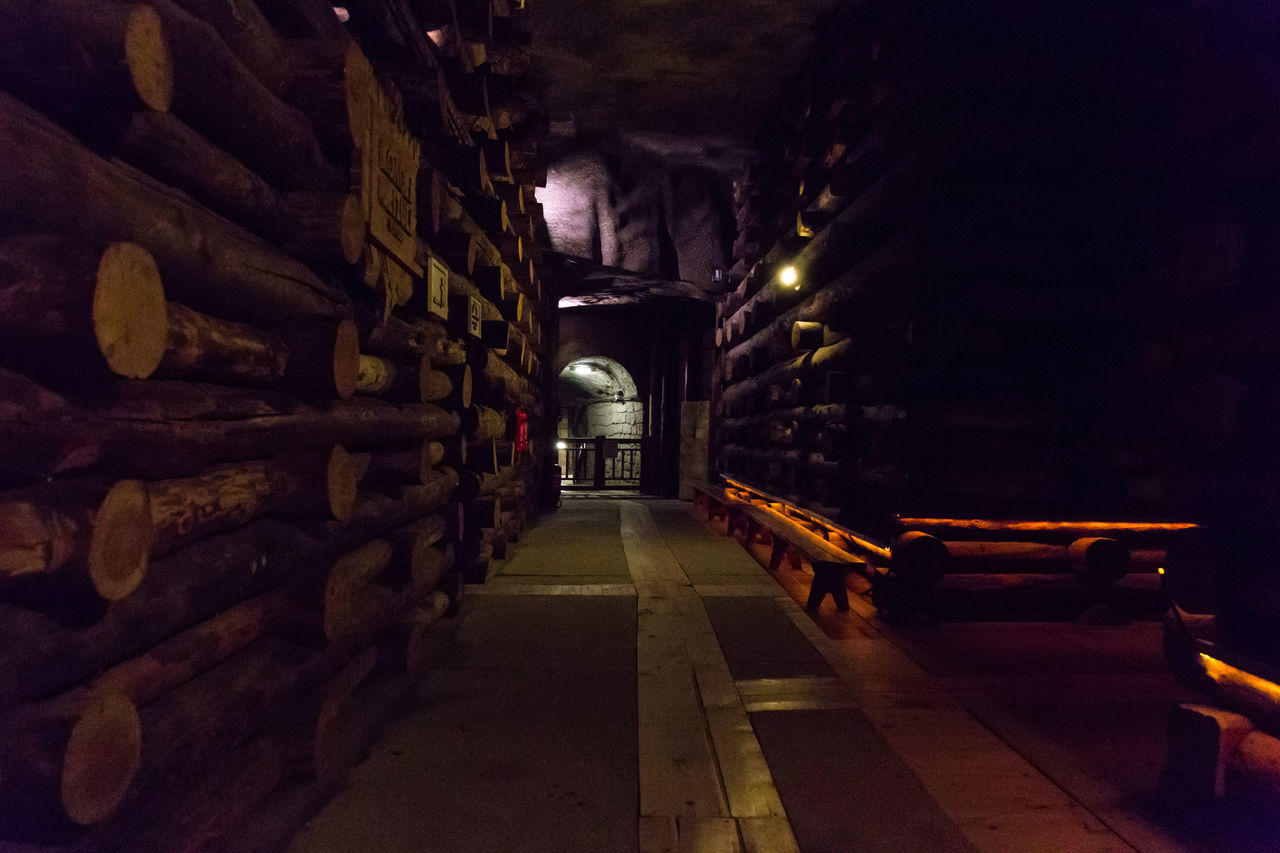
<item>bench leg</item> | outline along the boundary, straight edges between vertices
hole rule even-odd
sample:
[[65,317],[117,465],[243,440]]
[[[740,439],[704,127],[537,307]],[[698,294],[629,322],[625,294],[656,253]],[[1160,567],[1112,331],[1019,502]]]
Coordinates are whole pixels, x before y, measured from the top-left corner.
[[813,581],[806,604],[806,610],[810,612],[816,612],[820,609],[821,603],[827,593],[816,575]]
[[827,594],[831,595],[838,611],[848,611],[850,608],[845,580],[848,571],[846,567],[814,563],[814,576],[806,606],[810,612],[816,612]]
[[728,519],[728,531],[730,535],[735,535],[740,529],[743,533],[744,539],[740,540],[745,544],[749,543],[750,539],[750,523],[748,518],[745,513],[735,509],[729,512]]
[[774,572],[779,569],[789,548],[788,543],[778,535],[774,533],[771,548],[769,564],[769,571]]
[[708,500],[708,520],[714,520],[723,517],[727,519],[728,514],[728,510],[725,505]]
[[793,571],[799,572],[803,570],[803,553],[797,549],[790,549],[787,553],[787,559]]

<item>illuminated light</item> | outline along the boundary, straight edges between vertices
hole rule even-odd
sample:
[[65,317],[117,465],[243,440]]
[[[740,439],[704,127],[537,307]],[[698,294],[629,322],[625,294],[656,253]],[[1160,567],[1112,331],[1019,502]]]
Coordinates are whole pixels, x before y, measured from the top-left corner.
[[588,365],[584,364],[577,364],[572,367],[572,373],[583,375],[592,372],[592,368]]
[[788,266],[780,272],[780,280],[783,285],[789,286],[798,287],[799,276],[796,267],[792,266]]
[[556,449],[561,450],[567,450],[568,446],[566,442],[562,441],[557,441],[555,445]]
[[1157,567],[1156,571],[1160,575],[1164,575],[1166,570],[1162,567]]
[[992,531],[1070,531],[1074,530],[1101,531],[1121,530],[1137,532],[1184,531],[1198,529],[1195,523],[1119,522],[1084,521],[1072,522],[1028,521],[1006,521],[981,519],[897,517],[897,521],[901,526],[910,528],[929,527],[952,527],[958,529]]
[[332,6],[333,10],[338,20],[343,23],[347,23],[350,18],[349,12],[347,8],[339,6]]
[[1205,653],[1200,653],[1199,657],[1208,677],[1229,693],[1242,694],[1249,698],[1262,700],[1280,711],[1280,685],[1254,675],[1225,663]]
[[445,30],[441,29],[434,29],[426,32],[426,36],[438,47],[444,47],[446,40]]
[[877,558],[886,565],[891,561],[891,550],[864,538],[849,530],[807,510],[780,501],[777,497],[723,475],[721,475],[726,482],[743,491],[755,495],[769,508],[781,514],[792,513],[827,531],[839,535],[865,554]]

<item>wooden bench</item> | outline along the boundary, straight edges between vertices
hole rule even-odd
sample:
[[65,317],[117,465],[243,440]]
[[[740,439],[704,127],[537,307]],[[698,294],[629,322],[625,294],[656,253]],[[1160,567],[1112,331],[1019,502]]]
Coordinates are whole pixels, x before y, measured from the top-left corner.
[[695,491],[695,505],[706,507],[709,519],[725,517],[730,536],[742,530],[744,546],[749,545],[765,530],[771,536],[771,550],[768,569],[776,572],[787,558],[797,570],[801,553],[809,557],[815,575],[805,609],[814,612],[829,593],[839,611],[849,611],[846,578],[851,571],[865,568],[864,561],[837,548],[825,539],[794,520],[773,509],[740,499],[723,489],[710,484],[696,483],[693,487]]
[[798,522],[767,506],[747,505],[739,509],[747,520],[745,544],[750,544],[763,529],[769,531],[772,542],[769,569],[776,572],[786,557],[801,553],[809,557],[814,574],[806,606],[807,611],[816,612],[827,595],[831,595],[839,611],[849,611],[846,579],[851,571],[866,569],[864,561],[834,546],[824,538]]
[[[743,506],[743,502],[732,496],[723,488],[708,483],[696,482],[691,485],[694,491],[694,503],[696,507],[706,511],[708,520],[724,517],[732,526],[731,508]],[[731,525],[730,532],[734,530]]]

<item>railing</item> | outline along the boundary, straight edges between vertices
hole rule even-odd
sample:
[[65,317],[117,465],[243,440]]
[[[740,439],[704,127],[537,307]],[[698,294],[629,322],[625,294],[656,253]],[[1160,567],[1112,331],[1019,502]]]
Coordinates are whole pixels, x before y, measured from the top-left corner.
[[591,438],[562,438],[557,441],[558,455],[562,473],[561,484],[562,489],[634,489],[639,487],[642,461],[641,441],[637,439],[607,439],[602,436]]

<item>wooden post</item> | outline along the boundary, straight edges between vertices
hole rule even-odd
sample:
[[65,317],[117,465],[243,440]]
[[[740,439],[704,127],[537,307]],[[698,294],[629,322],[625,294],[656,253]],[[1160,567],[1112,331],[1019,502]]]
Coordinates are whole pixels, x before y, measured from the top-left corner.
[[593,484],[596,489],[603,489],[605,486],[605,451],[606,437],[603,435],[597,435],[594,440],[593,455],[594,453],[593,472]]

